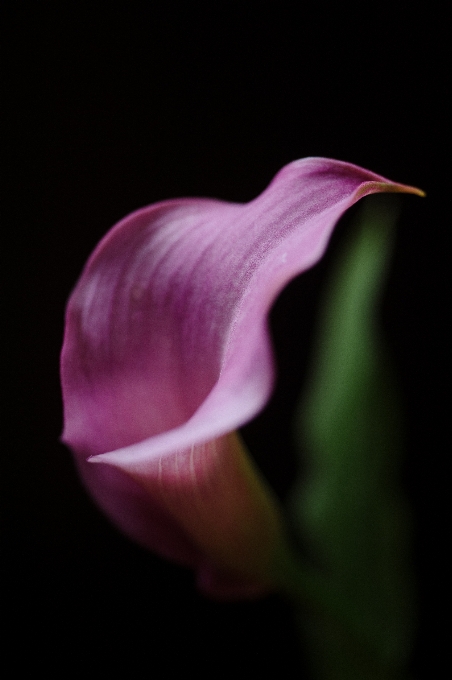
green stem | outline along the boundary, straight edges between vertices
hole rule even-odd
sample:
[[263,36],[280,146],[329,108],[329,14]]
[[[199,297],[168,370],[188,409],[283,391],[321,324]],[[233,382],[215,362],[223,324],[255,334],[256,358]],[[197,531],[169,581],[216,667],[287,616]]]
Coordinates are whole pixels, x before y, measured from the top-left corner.
[[279,590],[294,606],[302,644],[311,660],[314,677],[320,680],[401,680],[404,676],[401,666],[395,659],[391,659],[366,626],[353,611],[350,601],[331,585],[327,576],[303,564],[299,557],[287,554],[283,568],[278,569],[279,577]]

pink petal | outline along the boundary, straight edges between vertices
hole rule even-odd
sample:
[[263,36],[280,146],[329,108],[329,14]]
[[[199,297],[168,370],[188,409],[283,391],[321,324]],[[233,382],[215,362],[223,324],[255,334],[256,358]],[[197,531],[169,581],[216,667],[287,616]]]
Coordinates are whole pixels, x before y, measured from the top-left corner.
[[218,594],[255,590],[269,578],[270,563],[281,532],[278,508],[231,432],[250,420],[268,402],[273,382],[273,364],[267,326],[267,313],[281,289],[294,277],[314,264],[322,255],[335,224],[346,209],[364,195],[381,191],[421,192],[390,181],[350,164],[319,158],[307,158],[284,167],[260,196],[244,206],[206,199],[179,199],[156,204],[129,215],[110,231],[92,254],[68,304],[62,360],[62,379],[65,423],[63,439],[74,451],[83,477],[94,497],[116,524],[133,538],[164,555],[196,567],[203,588]]

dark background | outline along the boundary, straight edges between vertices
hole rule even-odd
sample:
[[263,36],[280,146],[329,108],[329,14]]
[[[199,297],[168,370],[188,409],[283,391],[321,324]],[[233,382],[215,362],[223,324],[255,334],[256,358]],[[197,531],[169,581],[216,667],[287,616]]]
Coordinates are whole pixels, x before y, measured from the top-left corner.
[[[94,507],[79,483],[68,452],[58,442],[62,421],[58,369],[65,302],[89,253],[111,225],[135,208],[166,198],[195,195],[245,202],[257,196],[283,165],[297,158],[316,154],[353,162],[395,180],[424,188],[428,198],[403,197],[394,259],[383,310],[383,322],[399,373],[407,424],[407,447],[401,476],[414,513],[413,558],[419,593],[419,624],[412,664],[413,677],[433,677],[445,649],[441,618],[445,576],[446,408],[449,404],[446,348],[450,342],[450,317],[447,305],[450,257],[446,235],[450,228],[450,185],[447,92],[448,39],[445,20],[428,6],[418,15],[411,4],[273,3],[233,2],[213,4],[165,2],[97,6],[55,2],[2,3],[3,30],[5,167],[2,229],[6,332],[10,343],[4,357],[7,405],[2,454],[7,505],[5,540],[8,572],[4,582],[11,605],[6,617],[9,630],[22,649],[15,661],[64,672],[76,666],[110,672],[124,668],[143,677],[183,668],[220,673],[229,666],[253,674],[272,667],[285,674],[301,658],[289,608],[275,596],[253,603],[213,603],[196,594],[191,574],[140,549],[116,532]],[[244,431],[266,475],[283,498],[295,468],[288,430],[294,403],[305,374],[318,293],[347,222],[341,223],[323,263],[289,286],[272,313],[280,377],[269,409]]]

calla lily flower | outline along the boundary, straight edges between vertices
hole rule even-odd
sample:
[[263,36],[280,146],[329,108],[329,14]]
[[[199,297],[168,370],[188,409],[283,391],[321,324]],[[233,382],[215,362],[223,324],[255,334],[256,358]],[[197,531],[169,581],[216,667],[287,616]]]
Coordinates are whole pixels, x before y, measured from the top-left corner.
[[337,219],[360,197],[380,191],[421,193],[348,163],[309,157],[285,166],[261,195],[246,205],[205,199],[172,199],[138,210],[119,222],[100,242],[88,262],[68,302],[61,368],[64,409],[64,442],[73,450],[82,478],[97,503],[123,532],[153,551],[196,569],[199,587],[216,596],[251,595],[273,586],[287,550],[278,503],[252,462],[236,431],[265,407],[272,390],[274,371],[267,316],[274,300],[288,282],[320,260]]

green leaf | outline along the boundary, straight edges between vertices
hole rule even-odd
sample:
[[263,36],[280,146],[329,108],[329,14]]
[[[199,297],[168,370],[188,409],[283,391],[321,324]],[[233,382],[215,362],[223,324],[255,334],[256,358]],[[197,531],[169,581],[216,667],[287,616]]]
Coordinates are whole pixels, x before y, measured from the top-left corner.
[[406,566],[407,518],[406,504],[397,480],[398,465],[401,447],[400,417],[396,390],[391,369],[378,326],[378,304],[389,261],[396,213],[394,201],[383,196],[365,200],[364,209],[338,264],[327,291],[321,315],[311,376],[298,410],[296,428],[303,472],[295,487],[291,505],[292,519],[310,560],[321,572],[329,589],[342,610],[339,615],[313,615],[307,625],[323,677],[338,679],[398,677],[409,653],[412,617],[410,575]]

